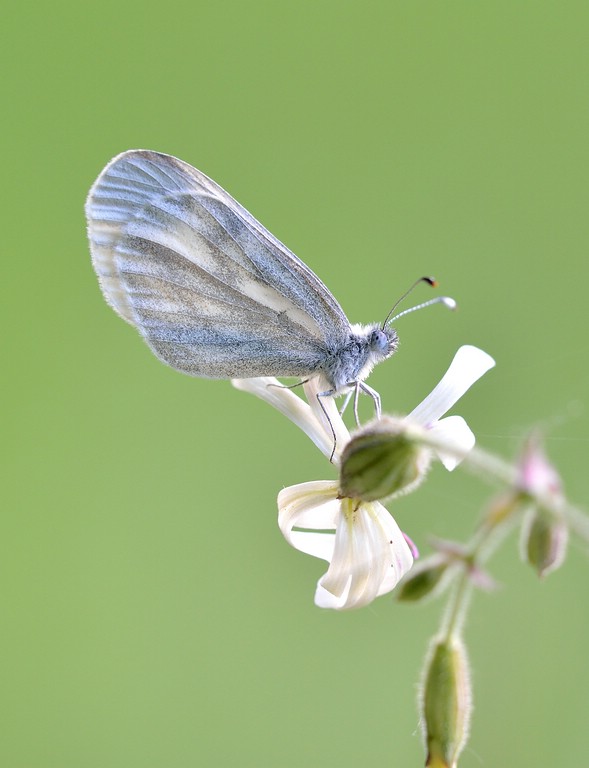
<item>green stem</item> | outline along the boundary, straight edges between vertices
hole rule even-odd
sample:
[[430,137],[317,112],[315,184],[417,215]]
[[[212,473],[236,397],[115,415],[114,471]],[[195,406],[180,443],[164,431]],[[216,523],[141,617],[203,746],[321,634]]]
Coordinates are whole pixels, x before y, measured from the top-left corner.
[[[482,449],[476,447],[468,451],[438,438],[428,430],[415,437],[429,447],[452,456],[460,460],[463,466],[482,476],[487,480],[494,481],[513,489],[517,488],[518,482],[518,473],[516,468],[508,462]],[[542,494],[526,488],[526,493],[531,500],[558,518],[564,518],[573,531],[589,545],[589,517],[581,510],[563,499],[556,499],[548,494]]]
[[442,634],[446,643],[450,644],[452,637],[460,633],[461,628],[469,601],[472,589],[467,569],[463,567],[452,592],[447,605],[442,626]]
[[498,547],[501,542],[519,517],[519,511],[516,507],[510,515],[495,522],[492,517],[486,518],[477,530],[466,544],[460,563],[460,571],[446,607],[442,624],[442,634],[448,643],[454,635],[459,634],[471,596],[473,583],[472,574],[473,569],[480,569]]

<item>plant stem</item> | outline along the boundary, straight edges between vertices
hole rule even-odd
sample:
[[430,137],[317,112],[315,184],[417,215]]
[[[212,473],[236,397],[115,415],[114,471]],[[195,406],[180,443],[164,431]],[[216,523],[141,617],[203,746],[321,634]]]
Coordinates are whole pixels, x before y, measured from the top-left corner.
[[[499,483],[513,489],[517,489],[519,477],[517,468],[505,460],[482,449],[476,447],[469,451],[437,438],[428,431],[424,431],[419,438],[421,442],[429,447],[452,456],[461,460],[462,466],[473,471],[490,481]],[[572,530],[589,545],[589,516],[563,498],[557,499],[547,493],[541,494],[526,487],[525,492],[532,501],[558,518],[564,518]]]

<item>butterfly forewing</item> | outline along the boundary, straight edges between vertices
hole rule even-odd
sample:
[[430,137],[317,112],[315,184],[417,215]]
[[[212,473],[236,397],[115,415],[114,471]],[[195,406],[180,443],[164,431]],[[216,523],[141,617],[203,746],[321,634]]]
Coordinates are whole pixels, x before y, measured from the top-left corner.
[[328,353],[345,343],[350,331],[349,323],[337,301],[315,274],[212,180],[179,159],[149,151],[130,151],[114,159],[97,180],[90,193],[86,207],[93,260],[106,299],[126,320],[136,325],[158,357],[175,368],[192,375],[224,378],[268,375],[305,376],[315,372]]

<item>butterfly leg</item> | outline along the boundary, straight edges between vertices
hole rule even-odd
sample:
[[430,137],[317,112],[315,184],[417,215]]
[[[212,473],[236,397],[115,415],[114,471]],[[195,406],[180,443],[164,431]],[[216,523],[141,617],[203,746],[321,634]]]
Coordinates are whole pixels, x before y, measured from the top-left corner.
[[339,411],[341,417],[343,415],[349,404],[351,398],[355,390],[351,389],[350,388],[345,397],[344,402],[342,406]]
[[332,434],[333,440],[333,448],[330,457],[330,462],[333,462],[333,459],[337,445],[337,439],[334,427],[323,403],[321,398],[330,397],[334,395],[334,390],[333,389],[322,392],[316,394],[317,401],[321,408],[329,425]]
[[359,395],[361,391],[368,395],[372,398],[374,405],[376,417],[380,419],[381,413],[381,402],[379,393],[368,385],[361,381],[354,381],[349,384],[350,389],[346,397],[344,408],[341,409],[340,414],[342,414],[353,394],[354,397],[354,414],[356,425],[360,427],[360,421],[358,409],[359,403]]
[[307,383],[310,379],[305,379],[291,385],[286,385],[279,383],[272,383],[265,385],[268,387],[273,387],[287,389],[294,389]]
[[364,382],[356,382],[357,387],[372,398],[374,405],[377,420],[381,418],[381,399],[379,393]]
[[359,380],[354,383],[354,390],[353,388],[354,396],[354,414],[356,426],[360,427],[360,423],[358,410],[359,402],[360,384]]

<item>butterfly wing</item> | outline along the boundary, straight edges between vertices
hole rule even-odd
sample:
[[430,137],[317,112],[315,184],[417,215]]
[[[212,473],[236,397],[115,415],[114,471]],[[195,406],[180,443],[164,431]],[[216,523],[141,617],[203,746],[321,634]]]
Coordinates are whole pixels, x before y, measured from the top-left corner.
[[91,189],[86,205],[92,260],[106,299],[123,318],[137,327],[157,356],[172,367],[191,375],[218,378],[262,376],[307,376],[318,370],[327,353],[341,346],[350,332],[350,325],[340,305],[316,275],[215,182],[191,166],[169,155],[134,149],[115,158],[103,171]]

